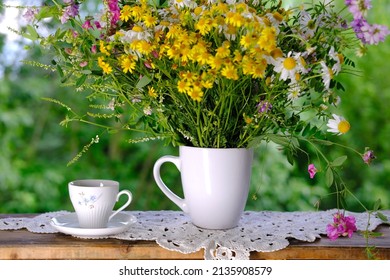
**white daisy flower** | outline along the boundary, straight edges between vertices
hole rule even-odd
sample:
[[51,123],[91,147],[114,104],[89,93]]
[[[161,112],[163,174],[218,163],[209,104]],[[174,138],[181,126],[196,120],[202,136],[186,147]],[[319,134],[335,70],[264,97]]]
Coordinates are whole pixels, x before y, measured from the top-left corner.
[[293,101],[299,98],[301,91],[301,87],[296,83],[290,83],[288,90],[288,94],[287,99],[291,101]]
[[187,7],[190,8],[195,8],[197,6],[196,2],[195,2],[191,0],[174,0],[170,1],[170,2],[172,6],[173,5],[177,6],[182,9],[183,8]]
[[314,37],[315,33],[316,28],[317,30],[317,25],[316,21],[312,19],[311,15],[305,11],[303,11],[302,10],[300,19],[299,19],[301,27],[301,30],[305,39],[309,39]]
[[333,70],[327,66],[325,62],[323,61],[321,61],[322,73],[322,77],[325,88],[329,90],[330,85],[330,81],[333,79],[334,75]]
[[149,42],[152,37],[153,39],[153,37],[150,31],[148,31],[145,27],[141,26],[135,26],[131,29],[133,30],[124,31],[126,30],[120,30],[120,32],[123,36],[120,37],[120,41],[123,43],[131,43],[135,41],[144,40]]
[[287,56],[288,57],[283,57],[277,58],[274,62],[274,71],[278,73],[281,73],[280,78],[280,79],[285,81],[289,79],[294,82],[296,81],[296,74],[302,71],[303,67],[302,68],[300,57],[300,53],[296,54],[295,56],[291,56],[292,52],[289,52]]
[[343,55],[336,52],[335,51],[333,46],[332,46],[329,52],[329,56],[335,61],[336,61],[332,68],[333,73],[336,75],[341,71],[341,65],[343,64],[344,60],[344,59]]
[[328,128],[328,130],[326,131],[339,135],[347,133],[350,129],[350,123],[342,117],[332,113],[333,119],[329,119],[327,124]]

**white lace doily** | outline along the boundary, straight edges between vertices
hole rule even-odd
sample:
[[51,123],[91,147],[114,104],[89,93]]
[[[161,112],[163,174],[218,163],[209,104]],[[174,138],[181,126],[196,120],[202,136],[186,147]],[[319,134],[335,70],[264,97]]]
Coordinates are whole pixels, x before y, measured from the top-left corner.
[[[293,238],[301,241],[312,242],[326,234],[326,225],[333,221],[333,215],[337,210],[313,212],[276,212],[272,211],[250,212],[245,212],[236,228],[225,230],[208,230],[199,228],[193,225],[187,215],[178,211],[136,211],[126,212],[137,217],[137,222],[125,232],[109,237],[125,240],[141,240],[156,241],[161,247],[183,253],[189,253],[205,249],[205,259],[249,259],[250,251],[265,252],[270,252],[286,248],[289,244],[289,239]],[[50,224],[50,219],[69,213],[64,211],[42,214],[32,218],[10,218],[0,219],[0,230],[16,230],[24,228],[31,232],[38,233],[53,233],[57,232]],[[357,230],[366,230],[368,219],[368,213],[356,213],[346,212],[346,215],[354,215],[356,219]],[[368,230],[373,230],[383,222],[378,218],[371,216]]]

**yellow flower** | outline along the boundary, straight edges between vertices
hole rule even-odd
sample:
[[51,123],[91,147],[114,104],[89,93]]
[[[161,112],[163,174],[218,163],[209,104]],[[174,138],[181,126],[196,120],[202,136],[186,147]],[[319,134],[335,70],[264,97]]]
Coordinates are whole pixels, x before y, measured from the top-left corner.
[[226,42],[223,42],[222,47],[221,45],[218,49],[217,47],[216,53],[216,57],[219,57],[224,58],[229,56],[230,55],[230,51],[229,46],[230,48],[230,43],[228,41],[224,41]]
[[223,15],[227,13],[229,10],[229,6],[227,4],[220,1],[218,1],[218,4],[213,6],[212,7],[211,12],[216,12]]
[[142,7],[138,6],[133,6],[131,9],[131,15],[135,20],[136,21],[140,21],[142,18],[143,13],[144,15],[144,9]]
[[98,59],[98,63],[99,67],[103,69],[104,74],[109,74],[113,71],[112,67],[108,64],[110,63],[105,62],[103,57],[99,57]]
[[245,24],[245,19],[241,14],[236,12],[231,11],[226,14],[226,23],[230,24],[236,27],[240,27]]
[[136,66],[135,57],[134,57],[131,55],[123,55],[120,57],[120,61],[121,67],[124,73],[130,72],[131,73],[132,73]]
[[242,55],[240,51],[236,49],[234,52],[234,55],[233,62],[240,63],[241,63],[242,59]]
[[142,54],[148,55],[149,54],[154,50],[154,47],[148,42],[144,40],[139,40],[136,45],[136,46],[135,50],[139,51]]
[[101,40],[99,43],[100,44],[99,48],[101,53],[106,54],[104,55],[110,56],[110,52],[109,51],[111,50],[111,46],[109,45],[106,46],[104,42],[104,41]]
[[241,37],[240,41],[240,45],[244,47],[245,49],[249,49],[255,42],[256,44],[253,34],[249,33]]
[[188,95],[194,100],[199,102],[201,101],[204,94],[201,88],[199,87],[195,87],[193,88],[188,91]]
[[277,44],[276,43],[276,32],[275,28],[271,27],[268,27],[264,28],[258,41],[259,46],[260,45],[262,49],[270,53],[272,51],[276,48]]
[[151,98],[156,98],[158,96],[154,88],[150,86],[148,86],[148,92],[149,96],[153,97]]
[[265,70],[267,66],[267,62],[266,60],[262,58],[263,59],[258,60],[253,68],[251,72],[252,77],[255,78],[264,78]]
[[188,71],[180,73],[180,75],[182,79],[187,81],[189,82],[193,82],[197,80],[198,79],[198,75],[195,73],[189,72],[191,71]]
[[179,49],[180,50],[181,62],[185,62],[184,63],[189,61],[190,52],[190,48],[184,45],[181,45]]
[[120,13],[120,19],[125,22],[126,22],[130,19],[131,13],[131,7],[127,5],[124,5]]
[[255,66],[255,62],[252,59],[252,58],[247,55],[246,54],[243,58],[242,63],[242,70],[244,75],[250,75],[252,73]]
[[196,33],[190,33],[190,34],[186,31],[184,30],[177,35],[177,42],[178,42],[185,45],[190,46],[190,45],[195,43],[196,41]]
[[221,68],[224,63],[225,60],[223,58],[210,56],[208,61],[208,65],[209,64],[211,68],[218,70]]
[[253,120],[252,118],[248,116],[244,113],[243,118],[244,116],[244,120],[246,124],[251,124]]
[[149,14],[147,14],[143,16],[143,20],[145,24],[145,26],[150,28],[155,26],[157,23],[157,19],[153,16]]
[[181,52],[180,48],[174,47],[176,46],[170,46],[172,47],[168,48],[167,52],[166,52],[170,60],[171,59],[178,60],[180,57],[180,50]]
[[166,35],[166,38],[169,39],[177,38],[182,31],[181,29],[182,29],[179,25],[175,24],[170,24],[169,26],[169,30]]
[[186,82],[188,81],[183,80],[179,80],[177,84],[178,91],[181,93],[187,93],[190,89],[190,83]]
[[235,68],[233,64],[227,64],[221,71],[222,76],[226,77],[228,79],[234,80],[238,80],[239,78],[237,69]]
[[195,25],[196,30],[200,30],[199,31],[201,35],[206,35],[211,31],[212,25],[212,20],[208,18],[200,18],[198,22]]
[[204,72],[203,74],[202,72],[201,79],[201,86],[207,89],[211,89],[213,86],[213,82],[214,84],[213,78],[211,76]]

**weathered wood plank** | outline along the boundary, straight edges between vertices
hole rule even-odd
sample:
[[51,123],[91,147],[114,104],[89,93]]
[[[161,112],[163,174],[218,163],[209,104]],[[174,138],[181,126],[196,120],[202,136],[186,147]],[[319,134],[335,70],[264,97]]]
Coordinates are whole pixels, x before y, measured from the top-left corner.
[[[159,246],[153,241],[132,241],[113,239],[81,239],[59,233],[51,234],[37,234],[29,232],[26,230],[18,230],[14,231],[0,231],[0,259],[119,259],[204,259],[204,250],[188,254],[167,250]],[[340,238],[334,241],[324,238],[319,239],[312,243],[302,242],[295,240],[290,240],[290,246],[282,250],[267,253],[259,252],[251,252],[251,259],[349,259],[351,260],[367,258],[365,251],[366,245],[366,241],[361,234],[356,233],[352,238]],[[381,226],[376,229],[384,235],[369,239],[369,245],[376,247],[378,259],[390,259],[390,226]],[[17,215],[0,215],[0,218],[7,216],[11,216],[15,217]]]

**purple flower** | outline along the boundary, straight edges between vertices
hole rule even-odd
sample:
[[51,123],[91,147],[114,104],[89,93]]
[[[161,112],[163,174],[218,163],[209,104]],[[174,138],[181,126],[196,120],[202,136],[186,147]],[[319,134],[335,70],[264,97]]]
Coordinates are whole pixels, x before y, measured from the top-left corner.
[[363,18],[356,18],[351,22],[351,26],[353,29],[358,39],[359,39],[364,43],[366,43],[362,41],[364,40],[364,35],[362,31],[362,27],[367,24],[368,24],[366,20]]
[[266,101],[261,101],[258,105],[257,103],[257,108],[259,113],[265,113],[269,112],[272,108],[272,104],[270,102]]
[[376,158],[373,151],[371,150],[367,150],[363,155],[362,157],[364,162],[367,164],[370,164],[372,161],[373,160]]
[[28,23],[30,23],[34,21],[35,17],[35,15],[37,15],[39,11],[37,8],[28,8],[26,12],[23,15],[23,16]]
[[345,4],[347,5],[349,10],[352,14],[355,19],[363,17],[372,6],[371,4],[371,0],[345,0]]
[[376,45],[380,42],[382,42],[385,40],[386,36],[390,34],[389,30],[386,26],[375,24],[370,25],[364,17],[364,16],[368,10],[372,7],[371,0],[345,0],[345,3],[350,11],[353,15],[354,19],[351,23],[351,27],[352,27],[358,39],[360,39],[363,44]]
[[356,222],[356,220],[354,216],[349,216],[345,217],[344,214],[338,212],[333,215],[333,222],[332,224],[328,224],[326,229],[328,238],[332,240],[334,240],[341,236],[345,236],[352,237],[353,233],[353,232],[357,231]]
[[374,25],[366,24],[362,26],[361,31],[364,37],[364,42],[367,44],[373,45],[377,45],[379,42],[383,42],[385,39],[388,34],[389,36],[389,31],[387,27],[383,25],[373,24]]
[[79,11],[79,5],[74,2],[74,0],[64,0],[64,3],[68,5],[64,8],[63,13],[61,17],[61,23],[66,23],[69,19],[73,18],[78,15]]
[[308,170],[310,178],[313,179],[315,175],[317,172],[317,170],[314,164],[309,164],[308,166]]

